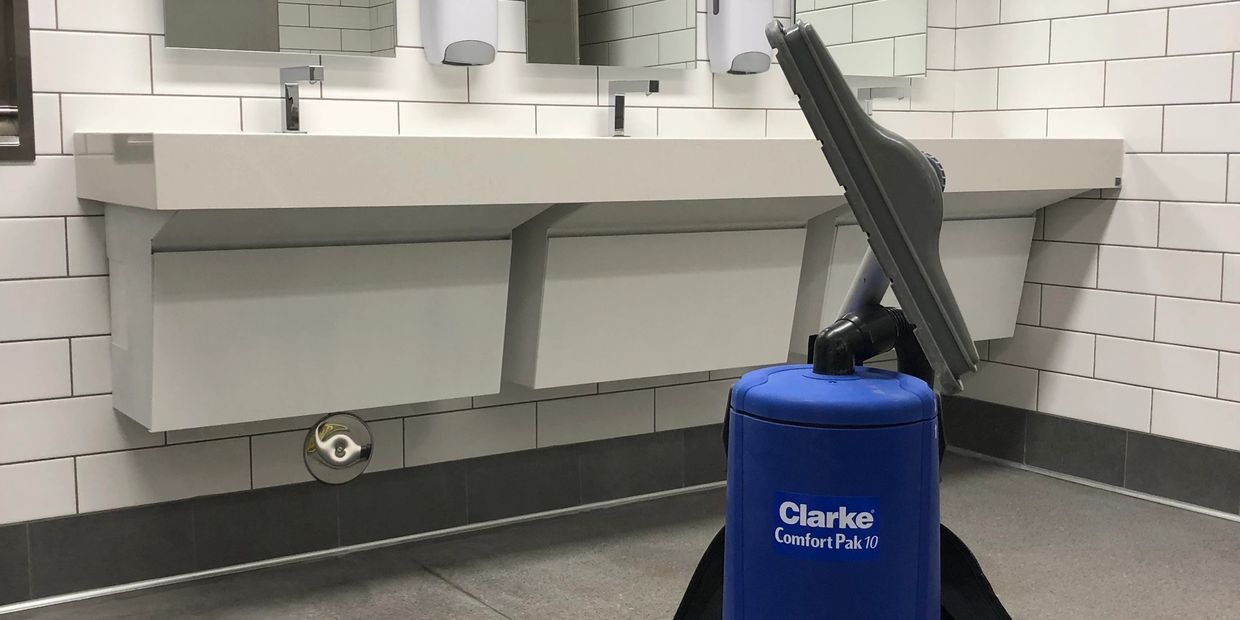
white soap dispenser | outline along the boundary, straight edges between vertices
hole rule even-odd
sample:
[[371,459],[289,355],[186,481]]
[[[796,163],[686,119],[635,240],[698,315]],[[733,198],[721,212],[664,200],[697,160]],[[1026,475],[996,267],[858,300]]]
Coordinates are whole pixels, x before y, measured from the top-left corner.
[[421,0],[421,27],[424,49],[430,63],[466,66],[486,65],[493,62],[496,54],[498,34],[498,0]]
[[773,0],[707,0],[707,15],[706,19],[708,51],[711,69],[716,73],[747,74],[763,73],[769,69],[772,57],[771,47],[766,38],[765,29],[773,19]]

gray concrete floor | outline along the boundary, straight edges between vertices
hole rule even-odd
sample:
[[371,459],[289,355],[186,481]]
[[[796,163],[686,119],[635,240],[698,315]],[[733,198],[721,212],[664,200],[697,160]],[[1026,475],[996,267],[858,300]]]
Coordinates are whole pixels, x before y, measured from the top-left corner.
[[[565,619],[670,618],[700,553],[722,521],[723,492],[717,490],[442,539],[32,611],[4,619],[31,618],[360,618]],[[943,520],[975,549],[1002,599],[1016,618],[1240,618],[1240,524],[970,459],[949,456],[943,483]]]

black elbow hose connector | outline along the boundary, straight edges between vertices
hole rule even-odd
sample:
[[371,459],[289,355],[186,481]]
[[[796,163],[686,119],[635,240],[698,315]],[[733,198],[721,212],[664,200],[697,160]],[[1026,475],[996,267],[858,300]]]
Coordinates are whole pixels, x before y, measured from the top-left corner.
[[855,366],[875,356],[897,347],[901,342],[912,336],[913,328],[901,310],[874,305],[853,313],[846,314],[815,337],[812,349],[813,372],[822,375],[853,375]]

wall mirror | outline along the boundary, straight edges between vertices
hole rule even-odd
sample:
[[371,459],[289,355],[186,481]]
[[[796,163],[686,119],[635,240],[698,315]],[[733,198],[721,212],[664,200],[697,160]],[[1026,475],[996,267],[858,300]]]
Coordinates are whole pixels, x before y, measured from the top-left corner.
[[926,39],[928,6],[927,0],[795,0],[795,19],[813,24],[845,74],[851,76],[894,77],[923,76],[926,72]]
[[527,61],[533,63],[632,67],[691,68],[696,67],[697,35],[696,0],[526,0],[527,26]]
[[26,0],[0,0],[0,161],[31,161],[35,159],[33,104],[28,5]]
[[396,29],[395,0],[164,0],[166,41],[168,47],[348,55],[395,56]]

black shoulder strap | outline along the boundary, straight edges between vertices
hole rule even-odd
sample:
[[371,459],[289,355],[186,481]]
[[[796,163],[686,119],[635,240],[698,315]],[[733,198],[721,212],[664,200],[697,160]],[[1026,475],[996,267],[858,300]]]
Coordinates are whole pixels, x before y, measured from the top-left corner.
[[706,549],[691,579],[674,618],[676,620],[720,620],[723,615],[724,549],[725,529],[721,527]]
[[941,620],[1012,620],[997,596],[974,555],[965,543],[948,528],[940,524],[941,552]]

